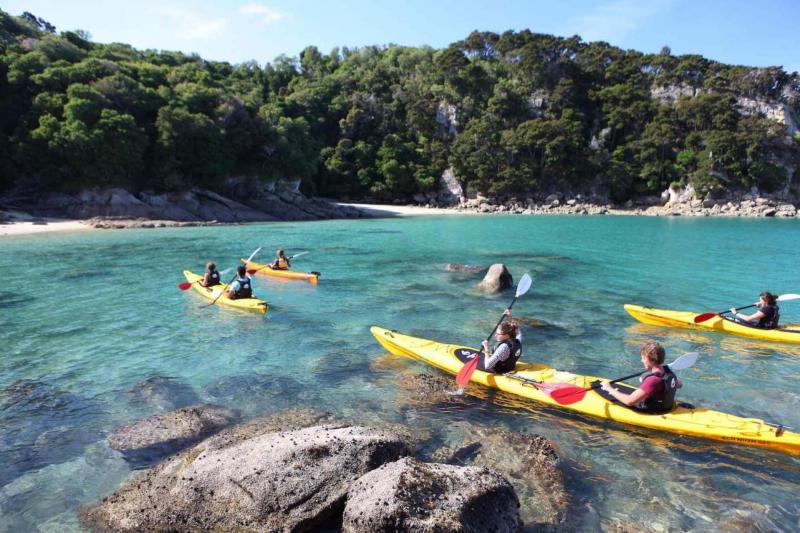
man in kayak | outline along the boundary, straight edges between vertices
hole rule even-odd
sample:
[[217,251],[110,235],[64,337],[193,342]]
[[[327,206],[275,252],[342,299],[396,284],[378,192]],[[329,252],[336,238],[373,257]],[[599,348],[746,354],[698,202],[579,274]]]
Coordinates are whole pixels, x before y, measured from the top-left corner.
[[280,249],[276,251],[276,258],[271,265],[272,270],[287,270],[290,268],[291,264],[290,260],[285,256],[284,250]]
[[767,291],[760,293],[756,312],[750,315],[745,315],[737,312],[736,308],[731,308],[732,318],[738,322],[766,329],[773,329],[778,327],[779,317],[779,307],[777,304],[777,296]]
[[501,323],[497,330],[496,335],[497,343],[490,357],[489,352],[489,344],[487,340],[483,340],[484,366],[485,371],[501,374],[514,370],[516,363],[521,356],[522,350],[522,336],[518,324],[514,321],[509,309],[505,309],[504,314],[507,318],[507,321]]
[[640,350],[641,361],[647,371],[640,378],[640,386],[634,392],[626,393],[618,390],[608,381],[602,381],[601,388],[623,405],[647,412],[661,413],[670,411],[674,406],[676,391],[683,385],[675,374],[664,363],[666,355],[664,348],[658,342],[650,342],[643,345]]
[[237,268],[237,276],[225,292],[226,296],[231,299],[249,298],[253,296],[252,291],[252,280],[247,274],[245,265],[239,265]]
[[220,273],[216,270],[216,266],[214,262],[209,262],[207,265],[207,270],[203,278],[198,282],[201,286],[206,287],[210,287],[221,284],[220,277]]

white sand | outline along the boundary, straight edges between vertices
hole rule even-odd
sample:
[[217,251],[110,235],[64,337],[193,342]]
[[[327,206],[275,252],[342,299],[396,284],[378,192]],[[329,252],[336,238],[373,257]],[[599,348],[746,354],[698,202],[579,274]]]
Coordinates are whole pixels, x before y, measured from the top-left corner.
[[428,215],[464,215],[479,214],[472,211],[459,211],[454,209],[432,208],[409,205],[360,204],[358,203],[351,203],[333,202],[338,205],[354,207],[364,212],[371,216],[378,217],[398,217]]
[[56,232],[83,231],[95,229],[81,221],[65,219],[49,218],[37,218],[35,220],[27,213],[12,211],[5,212],[13,219],[9,221],[0,222],[0,237],[41,233]]

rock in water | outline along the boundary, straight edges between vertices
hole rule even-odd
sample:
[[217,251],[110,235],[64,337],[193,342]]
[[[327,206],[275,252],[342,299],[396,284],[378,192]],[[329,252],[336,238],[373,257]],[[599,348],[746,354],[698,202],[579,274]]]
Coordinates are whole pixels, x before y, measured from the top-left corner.
[[359,426],[321,425],[293,431],[256,434],[249,430],[241,433],[234,427],[208,439],[155,467],[142,476],[134,479],[110,496],[82,511],[82,520],[93,529],[101,531],[309,531],[325,527],[341,515],[347,491],[353,482],[371,470],[410,453],[407,443],[395,434]]
[[345,533],[399,532],[405,531],[448,532],[516,532],[520,529],[519,501],[510,483],[498,472],[485,468],[423,463],[411,458],[404,458],[366,474],[354,483],[349,492],[344,514],[343,529]]
[[121,428],[107,438],[111,447],[122,452],[126,459],[135,463],[143,463],[152,462],[189,446],[223,429],[237,420],[237,414],[227,408],[211,405],[198,405],[152,416]]
[[477,286],[477,288],[484,291],[493,293],[500,292],[509,288],[513,285],[513,279],[511,275],[504,264],[493,264],[489,269],[482,281]]

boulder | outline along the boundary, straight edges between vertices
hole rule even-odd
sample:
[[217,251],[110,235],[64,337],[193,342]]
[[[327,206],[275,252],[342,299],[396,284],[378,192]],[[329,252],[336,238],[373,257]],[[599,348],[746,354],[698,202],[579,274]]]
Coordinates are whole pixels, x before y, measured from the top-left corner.
[[477,286],[477,288],[484,291],[496,293],[507,289],[511,287],[514,280],[504,264],[492,264],[482,281]]
[[139,382],[128,391],[126,395],[131,403],[138,407],[145,407],[150,413],[154,409],[159,412],[170,411],[197,403],[201,401],[192,387],[173,378],[156,375]]
[[498,429],[470,424],[457,428],[463,432],[453,448],[441,448],[431,455],[430,460],[463,465],[489,467],[498,471],[510,480],[522,503],[520,511],[523,520],[527,525],[550,526],[562,523],[566,520],[569,498],[565,485],[565,480],[558,451],[552,443],[543,436],[519,434]]
[[484,468],[422,463],[412,458],[404,458],[368,473],[357,480],[350,489],[344,512],[343,531],[347,533],[398,532],[406,531],[413,532],[460,533],[493,531],[514,533],[520,529],[519,501],[510,483],[498,472]]
[[238,415],[227,408],[210,405],[197,405],[170,412],[151,416],[121,428],[107,438],[109,445],[122,453],[127,460],[136,463],[152,462],[189,446],[223,429],[236,421]]
[[395,461],[409,453],[408,444],[396,435],[361,426],[323,425],[290,431],[259,433],[250,425],[250,430],[242,432],[234,427],[204,441],[157,466],[129,482],[110,496],[82,510],[81,518],[89,528],[124,532],[143,531],[307,531],[327,527],[340,516],[348,489],[355,480],[383,464]]

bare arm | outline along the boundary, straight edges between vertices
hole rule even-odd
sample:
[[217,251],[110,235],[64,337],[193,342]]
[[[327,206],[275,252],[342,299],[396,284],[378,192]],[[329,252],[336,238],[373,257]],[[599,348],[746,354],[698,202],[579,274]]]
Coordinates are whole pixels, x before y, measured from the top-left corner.
[[647,393],[639,387],[633,392],[629,394],[619,391],[612,386],[609,381],[604,381],[601,385],[602,389],[610,394],[617,400],[627,406],[632,406],[642,401],[648,397]]
[[761,319],[766,316],[761,310],[757,311],[750,315],[746,315],[736,312],[732,309],[733,316],[746,321],[756,321]]

